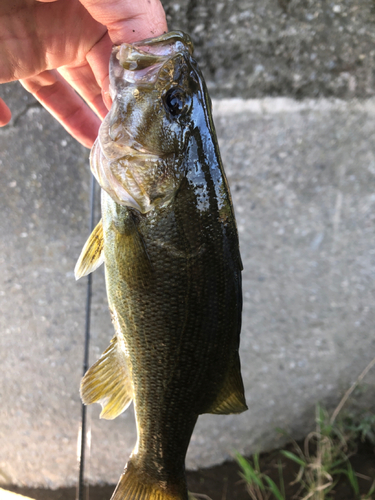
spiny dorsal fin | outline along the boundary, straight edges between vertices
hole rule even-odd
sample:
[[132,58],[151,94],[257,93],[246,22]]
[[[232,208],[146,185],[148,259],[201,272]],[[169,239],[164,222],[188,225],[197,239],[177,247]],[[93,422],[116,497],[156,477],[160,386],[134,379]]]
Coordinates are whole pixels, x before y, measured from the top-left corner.
[[79,257],[74,270],[76,280],[93,272],[104,262],[104,256],[103,247],[104,243],[103,238],[103,226],[101,219],[89,237],[84,246]]
[[222,414],[227,414],[240,413],[245,411],[248,409],[244,394],[244,388],[240,368],[240,362],[238,352],[233,361],[232,366],[227,376],[224,384],[214,403],[205,413]]
[[124,340],[115,336],[112,340],[110,346],[105,350],[100,358],[86,373],[81,382],[81,397],[84,404],[100,403],[103,408],[99,418],[109,419],[113,419],[125,411],[130,404],[133,397],[133,390],[131,378],[126,361]]

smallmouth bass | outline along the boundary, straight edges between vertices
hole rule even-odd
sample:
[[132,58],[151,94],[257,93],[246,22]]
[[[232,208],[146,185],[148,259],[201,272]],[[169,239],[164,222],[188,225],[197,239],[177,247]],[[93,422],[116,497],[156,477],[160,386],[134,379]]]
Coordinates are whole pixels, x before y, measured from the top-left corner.
[[101,417],[112,419],[124,411],[133,399],[139,438],[111,500],[188,500],[184,469],[187,449],[198,416],[203,413],[228,414],[245,412],[246,406],[238,352],[242,307],[241,274],[242,269],[237,231],[230,194],[221,160],[211,113],[211,102],[201,73],[193,56],[193,44],[186,34],[176,31],[148,40],[114,47],[110,63],[110,87],[113,104],[102,125],[91,154],[91,168],[102,189],[102,218],[83,249],[75,270],[77,279],[91,272],[104,261],[109,308],[116,334],[99,360],[90,368],[82,380],[81,394],[84,404],[99,402],[103,406]]

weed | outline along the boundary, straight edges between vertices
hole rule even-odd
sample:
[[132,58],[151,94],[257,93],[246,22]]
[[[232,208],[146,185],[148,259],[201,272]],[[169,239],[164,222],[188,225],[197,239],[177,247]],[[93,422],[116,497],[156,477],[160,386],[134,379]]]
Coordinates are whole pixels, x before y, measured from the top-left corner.
[[345,428],[352,433],[354,440],[359,440],[363,442],[368,441],[375,447],[375,414],[369,411],[365,411],[359,415],[355,414],[348,414],[344,415],[342,419],[342,423]]
[[[328,494],[333,488],[342,474],[346,476],[356,498],[360,498],[360,494],[357,477],[349,461],[350,456],[355,452],[354,442],[359,436],[363,439],[375,440],[374,428],[375,416],[371,414],[367,417],[351,421],[351,425],[343,418],[338,418],[342,409],[350,396],[369,371],[375,364],[375,357],[367,366],[352,385],[346,392],[330,418],[325,410],[318,404],[316,408],[316,430],[306,437],[303,450],[294,442],[295,452],[281,451],[283,455],[297,463],[301,467],[294,483],[300,483],[301,487],[300,491],[305,493],[302,500],[329,500]],[[361,497],[364,500],[370,500],[375,490],[375,479],[366,495]]]
[[194,493],[189,492],[188,495],[188,500],[212,500],[210,497],[204,494]]
[[259,460],[259,454],[255,454],[252,459],[248,460],[243,457],[240,453],[236,452],[235,454],[235,458],[242,470],[240,474],[246,482],[247,489],[252,500],[268,500],[271,498],[278,500],[285,500],[284,484],[281,467],[281,463],[279,463],[279,469],[280,489],[270,477],[260,471]]
[[[362,413],[361,417],[343,416],[341,411],[350,396],[368,372],[375,364],[375,357],[367,366],[347,391],[330,417],[327,412],[320,405],[316,405],[316,429],[307,436],[302,448],[293,440],[294,451],[282,450],[280,454],[299,465],[299,471],[293,483],[299,485],[299,489],[295,497],[301,500],[331,500],[333,489],[342,475],[346,477],[352,489],[355,499],[362,500],[375,500],[375,479],[364,476],[360,477],[373,481],[367,493],[361,496],[357,476],[359,476],[353,469],[349,459],[355,452],[355,441],[359,439],[368,441],[375,445],[375,415],[370,412]],[[259,455],[255,454],[252,459],[247,460],[237,452],[235,458],[241,469],[240,474],[245,481],[251,500],[285,500],[285,491],[281,465],[279,461],[279,488],[272,479],[260,470],[259,461]]]
[[303,450],[293,441],[295,453],[284,450],[280,451],[282,455],[298,464],[300,468],[299,472],[294,483],[300,483],[300,492],[303,492],[302,500],[325,500],[329,492],[333,489],[342,470],[342,466],[347,462],[348,458],[346,454],[348,447],[344,436],[339,428],[330,423],[327,412],[317,404],[316,411],[316,430],[311,433],[305,438]]

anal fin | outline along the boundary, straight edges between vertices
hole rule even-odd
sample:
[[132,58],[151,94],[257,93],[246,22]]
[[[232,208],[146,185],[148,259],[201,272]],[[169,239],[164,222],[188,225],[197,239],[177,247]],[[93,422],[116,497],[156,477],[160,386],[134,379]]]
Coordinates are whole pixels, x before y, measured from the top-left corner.
[[81,382],[81,397],[84,404],[100,403],[103,408],[99,418],[110,419],[114,419],[124,411],[130,404],[133,398],[133,388],[130,374],[127,365],[125,354],[125,347],[122,339],[115,336],[112,340],[110,346],[105,350],[100,358],[86,373]]
[[84,246],[79,257],[74,270],[76,280],[93,272],[104,262],[104,253],[103,248],[104,244],[103,235],[103,225],[101,219],[89,237]]
[[216,399],[209,409],[205,411],[205,413],[220,414],[236,414],[244,412],[248,409],[245,398],[244,389],[240,368],[240,362],[238,352],[235,356],[230,369],[223,385]]

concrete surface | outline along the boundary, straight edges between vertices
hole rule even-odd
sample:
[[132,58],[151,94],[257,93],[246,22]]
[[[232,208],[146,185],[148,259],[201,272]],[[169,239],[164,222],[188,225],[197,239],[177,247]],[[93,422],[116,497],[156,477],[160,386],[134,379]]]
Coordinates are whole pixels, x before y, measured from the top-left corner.
[[196,48],[196,55],[206,76],[211,94],[215,97],[233,97],[292,96],[298,98],[332,96],[343,98],[374,96],[375,85],[374,70],[375,6],[373,0],[226,0],[161,0],[166,9],[169,28],[186,30],[192,37]]
[[[234,448],[246,453],[272,448],[282,443],[275,428],[280,427],[298,439],[312,429],[317,400],[332,408],[375,354],[374,315],[375,239],[374,233],[375,175],[375,100],[358,102],[275,99],[255,99],[214,101],[216,127],[237,213],[244,267],[244,310],[241,354],[249,411],[239,416],[201,416],[192,439],[187,464],[191,468],[206,466],[226,460]],[[80,416],[79,386],[83,354],[85,281],[74,282],[73,267],[88,234],[88,151],[77,144],[41,107],[35,104],[16,83],[0,87],[15,115],[11,125],[0,130],[1,209],[0,226],[0,309],[0,483],[52,487],[72,485],[76,483],[76,447]],[[98,406],[89,411],[91,426],[91,455],[88,473],[91,483],[116,482],[136,439],[132,408],[113,422],[98,420]],[[91,362],[106,348],[113,333],[107,309],[102,269],[94,274]],[[375,374],[369,374],[356,403],[374,407]]]

